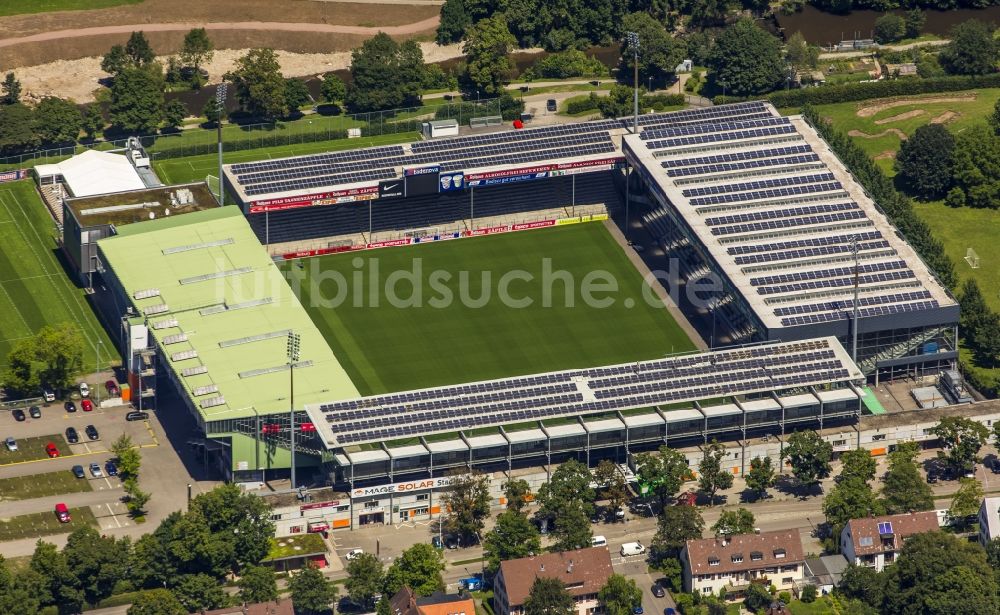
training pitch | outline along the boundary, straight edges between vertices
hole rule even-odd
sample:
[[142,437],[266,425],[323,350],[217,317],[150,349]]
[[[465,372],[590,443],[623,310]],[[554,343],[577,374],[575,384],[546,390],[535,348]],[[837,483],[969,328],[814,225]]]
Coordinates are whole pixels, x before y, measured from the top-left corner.
[[[322,257],[282,264],[291,278],[302,277],[300,299],[361,393],[375,394],[549,371],[652,359],[674,352],[694,350],[695,346],[664,307],[654,307],[655,297],[620,246],[599,222],[578,225]],[[416,303],[410,282],[397,280],[395,295],[388,287],[394,272],[413,271],[418,262],[420,267],[421,307],[395,307],[389,299],[393,296]],[[598,287],[611,280],[618,290],[591,292],[591,296],[611,305],[587,305],[582,293],[583,279],[592,272],[601,272]],[[571,279],[572,307],[567,307],[566,274],[545,284],[544,271],[565,271]],[[508,285],[511,301],[500,300],[500,278],[511,271],[523,272]],[[336,300],[340,288],[347,289],[339,306],[321,304],[318,299]],[[461,300],[463,270],[469,282],[464,285],[473,302]],[[485,287],[490,289],[489,298],[476,307]],[[454,301],[431,302],[446,295],[449,290]],[[378,285],[369,284],[377,268]],[[529,307],[516,307],[526,299],[532,300]],[[451,279],[433,281],[435,275]]]

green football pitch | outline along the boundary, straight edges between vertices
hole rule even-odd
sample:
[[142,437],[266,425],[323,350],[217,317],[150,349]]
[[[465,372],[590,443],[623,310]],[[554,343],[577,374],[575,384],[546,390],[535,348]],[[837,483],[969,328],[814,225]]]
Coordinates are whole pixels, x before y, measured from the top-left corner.
[[[315,258],[282,264],[295,286],[299,277],[299,297],[361,393],[375,394],[563,369],[581,368],[656,358],[674,352],[694,350],[693,343],[655,297],[620,246],[599,222],[571,226]],[[602,290],[593,286],[588,296],[609,305],[585,301],[584,282],[587,275],[598,276]],[[516,271],[521,273],[507,285],[510,300],[502,300],[502,275]],[[415,272],[411,281],[403,281],[401,272]],[[389,299],[399,299],[413,307],[400,306]],[[419,297],[411,292],[414,287],[422,289]]]
[[98,342],[103,343],[102,363],[106,365],[114,352],[114,347],[87,301],[83,289],[76,287],[69,279],[61,262],[55,239],[55,226],[30,179],[0,185],[0,371],[6,364],[8,354],[18,340],[31,336],[44,326],[70,322],[78,326],[84,339],[84,362],[86,370],[93,369],[97,360]]

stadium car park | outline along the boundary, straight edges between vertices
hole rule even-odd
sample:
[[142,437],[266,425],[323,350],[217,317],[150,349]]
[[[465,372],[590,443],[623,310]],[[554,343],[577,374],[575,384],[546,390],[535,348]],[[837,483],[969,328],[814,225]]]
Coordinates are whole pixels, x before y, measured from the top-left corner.
[[[782,118],[766,103],[753,102],[640,117],[640,134],[631,134],[629,121],[608,120],[444,139],[226,166],[223,179],[240,207],[217,208],[195,187],[195,203],[175,216],[161,199],[156,219],[139,222],[134,212],[119,212],[91,199],[67,199],[67,228],[87,230],[86,241],[67,246],[75,271],[95,289],[94,300],[107,322],[122,324],[113,332],[144,409],[155,409],[158,386],[174,387],[205,435],[199,445],[229,480],[251,483],[288,474],[290,434],[295,433],[296,467],[351,494],[358,510],[350,512],[352,523],[395,521],[396,488],[413,490],[410,519],[435,512],[419,492],[446,486],[441,477],[460,468],[513,473],[574,458],[593,464],[607,457],[625,465],[637,451],[697,445],[715,436],[722,439],[784,434],[786,429],[850,424],[867,411],[873,395],[863,382],[951,366],[956,356],[957,305],[814,132],[800,117]],[[578,366],[568,362],[549,371],[466,382],[462,377],[441,386],[363,396],[309,313],[294,295],[273,260],[433,242],[600,220],[620,211],[626,193],[658,245],[643,252],[678,257],[688,282],[713,271],[724,287],[711,304],[719,325],[715,350],[673,353],[666,347],[656,358]],[[300,338],[294,365],[294,432],[289,419],[287,339],[291,331]],[[856,248],[858,283],[858,354],[851,358]]]

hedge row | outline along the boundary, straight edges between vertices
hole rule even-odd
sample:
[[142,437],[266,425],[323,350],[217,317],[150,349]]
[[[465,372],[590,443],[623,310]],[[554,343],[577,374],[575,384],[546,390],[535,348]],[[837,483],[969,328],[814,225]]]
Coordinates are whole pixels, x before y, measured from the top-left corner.
[[588,96],[571,100],[567,102],[566,109],[566,113],[573,115],[586,111],[598,110],[599,97],[596,94],[592,93]]
[[[768,94],[752,97],[738,97],[730,95],[725,97],[725,103],[731,103],[754,99],[768,100],[777,107],[797,107],[809,104],[818,105],[901,96],[961,91],[978,88],[991,88],[1000,87],[1000,72],[986,75],[974,76],[952,76],[932,78],[902,79],[855,83],[775,91]],[[716,96],[712,99],[715,104],[722,104],[723,96]]]
[[[285,134],[278,132],[271,134],[265,134],[269,131],[261,131],[259,136],[249,133],[246,138],[226,140],[225,150],[229,152],[270,147],[276,147],[302,143],[307,143],[347,138],[347,130],[327,130],[310,133]],[[156,159],[165,159],[216,153],[218,144],[212,143],[182,145],[154,149]],[[400,132],[399,128],[386,129],[386,133],[393,132]]]

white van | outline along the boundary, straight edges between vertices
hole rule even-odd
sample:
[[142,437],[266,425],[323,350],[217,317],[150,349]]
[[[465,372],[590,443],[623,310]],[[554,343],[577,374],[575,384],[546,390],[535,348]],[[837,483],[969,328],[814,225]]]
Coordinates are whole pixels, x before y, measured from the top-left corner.
[[645,548],[640,542],[631,542],[622,544],[620,551],[621,556],[630,556],[643,554],[645,552]]
[[592,537],[591,542],[592,547],[596,547],[607,546],[607,541],[605,537],[601,535],[597,535]]

